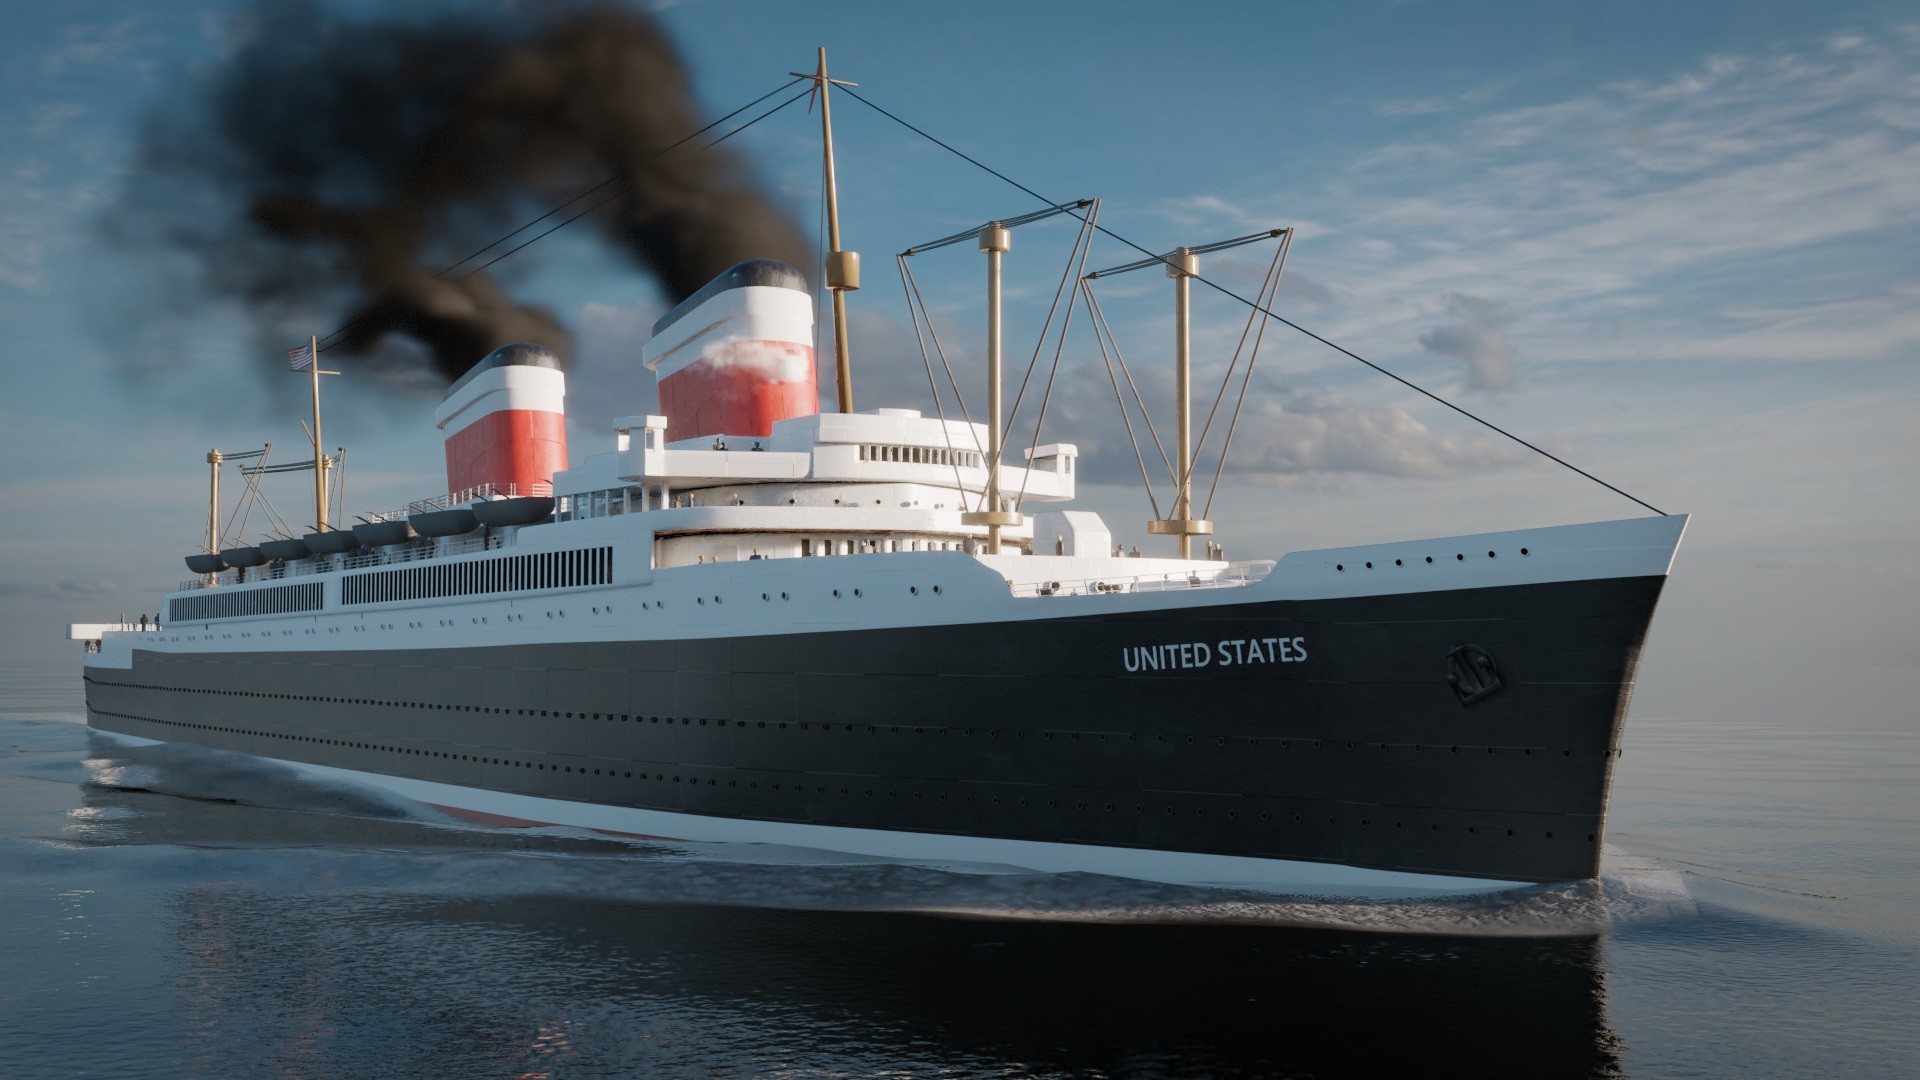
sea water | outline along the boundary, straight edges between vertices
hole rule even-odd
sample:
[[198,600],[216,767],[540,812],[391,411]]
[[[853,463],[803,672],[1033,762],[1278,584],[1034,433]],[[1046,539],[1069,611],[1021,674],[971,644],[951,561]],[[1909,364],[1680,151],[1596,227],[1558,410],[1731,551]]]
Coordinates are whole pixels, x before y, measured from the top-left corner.
[[127,748],[86,730],[77,674],[0,673],[0,1072],[9,1077],[146,1076],[564,1077],[569,1076],[1920,1076],[1920,797],[1920,734],[1908,729],[1849,729],[1842,717],[1783,727],[1724,717],[1633,718],[1617,775],[1603,876],[1595,881],[1449,901],[1354,903],[1175,887],[1089,876],[972,872],[754,846],[644,844],[574,830],[480,830],[372,790],[300,779],[269,763],[185,746]]

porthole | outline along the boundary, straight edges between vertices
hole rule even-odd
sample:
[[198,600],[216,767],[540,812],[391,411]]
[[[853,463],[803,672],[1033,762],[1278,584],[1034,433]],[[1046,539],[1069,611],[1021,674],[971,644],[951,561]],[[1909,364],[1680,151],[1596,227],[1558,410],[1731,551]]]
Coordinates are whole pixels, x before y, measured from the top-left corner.
[[1336,570],[1342,572],[1344,571],[1344,564],[1336,564]]
[[1524,556],[1530,555],[1529,548],[1524,547],[1520,549],[1520,553]]

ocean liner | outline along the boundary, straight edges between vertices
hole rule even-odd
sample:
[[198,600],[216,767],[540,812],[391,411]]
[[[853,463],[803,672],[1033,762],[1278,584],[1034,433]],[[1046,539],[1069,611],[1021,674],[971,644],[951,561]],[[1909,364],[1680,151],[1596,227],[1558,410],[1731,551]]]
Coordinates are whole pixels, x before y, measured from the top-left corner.
[[[548,349],[527,342],[496,349],[448,389],[432,418],[445,437],[447,495],[329,529],[316,436],[316,531],[260,544],[225,546],[215,493],[207,543],[156,625],[136,630],[80,624],[89,725],[118,739],[189,743],[271,759],[308,774],[374,785],[478,823],[565,825],[670,841],[767,843],[919,862],[1081,872],[1323,895],[1383,896],[1481,892],[1596,874],[1609,789],[1640,650],[1686,519],[1673,515],[1295,552],[1270,561],[1226,561],[1212,544],[1193,558],[1190,540],[1210,534],[1183,482],[1171,515],[1154,526],[1177,548],[1168,558],[1124,552],[1098,514],[1073,510],[1079,450],[1064,441],[1031,446],[1008,464],[1000,426],[997,273],[1008,223],[977,231],[990,265],[987,422],[851,406],[842,295],[859,284],[829,190],[833,232],[824,277],[835,303],[840,411],[818,409],[813,298],[803,273],[770,260],[736,265],[660,318],[640,359],[658,375],[660,411],[619,418],[585,456],[566,446],[564,371]],[[1180,306],[1180,470],[1187,480],[1185,305]],[[1182,291],[1196,264],[1185,251],[1159,258]]]

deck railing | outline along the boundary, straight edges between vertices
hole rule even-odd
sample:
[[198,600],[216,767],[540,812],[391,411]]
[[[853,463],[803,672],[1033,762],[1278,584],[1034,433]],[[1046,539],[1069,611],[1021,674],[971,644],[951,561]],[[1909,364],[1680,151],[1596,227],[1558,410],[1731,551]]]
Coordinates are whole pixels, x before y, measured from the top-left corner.
[[411,514],[431,512],[459,507],[475,501],[500,498],[551,497],[553,493],[551,482],[539,481],[524,485],[513,483],[502,485],[486,483],[426,499],[414,501],[399,509],[371,512],[361,516],[368,522],[384,522],[404,519]]
[[1156,574],[1116,575],[1094,578],[1015,583],[1010,588],[1015,597],[1076,596],[1239,587],[1251,584],[1264,578],[1274,569],[1274,559],[1230,563],[1224,570],[1205,570],[1186,573],[1170,572]]
[[492,533],[484,537],[440,542],[424,539],[344,557],[339,556],[312,558],[283,563],[272,563],[247,570],[243,581],[241,571],[229,569],[211,577],[190,579],[178,583],[178,592],[304,577],[375,566],[395,565],[489,550],[500,550],[514,545],[517,537],[509,531]]

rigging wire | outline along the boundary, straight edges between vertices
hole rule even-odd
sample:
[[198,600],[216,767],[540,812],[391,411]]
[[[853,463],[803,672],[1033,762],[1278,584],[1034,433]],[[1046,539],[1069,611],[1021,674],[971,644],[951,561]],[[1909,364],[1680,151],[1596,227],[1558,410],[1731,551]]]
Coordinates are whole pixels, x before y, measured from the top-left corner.
[[[1193,471],[1197,468],[1226,392],[1239,365],[1242,355],[1258,321],[1263,332],[1267,321],[1257,308],[1250,308],[1245,326],[1213,402],[1195,444],[1186,482],[1190,483]],[[1256,295],[1262,304],[1266,304],[1269,291],[1275,291],[1291,236],[1288,232],[1287,239],[1278,247]],[[1257,358],[1258,341],[1256,337],[1255,354]],[[1237,407],[1233,419],[1239,415]],[[1254,358],[1249,358],[1250,369]]]
[[[1226,250],[1273,238],[1282,239],[1258,290],[1259,303],[1250,307],[1245,326],[1195,444],[1184,475],[1174,477],[1175,487],[1183,489],[1188,486],[1203,457],[1206,444],[1227,390],[1243,355],[1247,355],[1247,341],[1252,336],[1255,348],[1248,358],[1249,372],[1257,361],[1258,350],[1270,318],[1262,313],[1272,301],[1293,235],[1292,228],[1272,229],[1199,246],[1184,246],[1165,256],[1156,256],[1083,275],[1087,293],[1092,296],[1091,282],[1096,279],[1110,277],[1151,266],[1161,265],[1174,254],[1198,255]],[[1232,431],[1245,404],[1245,383],[1228,428]],[[1224,447],[1216,465],[1215,483],[1216,488],[1226,460]],[[1140,406],[1144,416],[1147,410],[1143,400]],[[1256,323],[1260,333],[1254,334]],[[1117,339],[1113,345],[1118,352]]]
[[[1201,516],[1206,519],[1222,478],[1239,418],[1243,413],[1244,404],[1267,326],[1269,321],[1263,317],[1253,343],[1234,410],[1225,434],[1215,472]],[[1266,287],[1262,295],[1263,303],[1270,306],[1274,303],[1287,255],[1290,248],[1293,233],[1290,228],[1273,265],[1270,286]],[[1232,371],[1230,367],[1227,378],[1231,378]],[[1207,434],[1203,431],[1201,442]],[[1227,383],[1223,379],[1222,390]],[[1210,414],[1209,425],[1213,422]]]
[[[619,179],[616,175],[591,187],[491,242],[434,275],[443,279],[454,270],[545,220],[614,183]],[[614,201],[619,197],[617,192],[488,261],[450,280],[457,282],[484,270],[582,217]],[[796,78],[706,125],[656,152],[654,156],[663,156],[759,104],[807,79]],[[790,105],[809,91],[803,91],[718,138],[695,149],[694,153],[703,153]],[[339,344],[335,339],[372,316],[374,312],[366,312],[320,338],[316,352],[323,352]]]
[[[1390,378],[1457,413],[1643,507],[1657,515],[1665,516],[1663,511],[1643,500],[1493,423],[1330,340],[1200,275],[1193,275],[1193,279],[1240,303],[1261,308],[1270,318]],[[1057,205],[1031,188],[994,169],[869,100],[852,89],[843,87],[847,94],[876,112],[974,166],[1042,202]],[[1166,258],[1103,226],[1096,226],[1099,232],[1157,261],[1166,262]]]
[[[334,458],[334,489],[330,505],[333,518],[345,518],[346,447],[336,447],[336,454]],[[329,523],[322,523],[330,527]]]
[[[933,372],[931,357],[928,352],[926,340],[921,331],[921,311],[915,304],[915,289],[909,285],[910,277],[906,255],[901,254],[895,256],[907,303],[928,379],[934,405],[943,427],[943,435],[951,445],[951,435],[946,429],[947,419],[944,407]],[[966,509],[967,489],[962,476],[957,453],[952,460],[956,489],[960,495],[962,510]],[[978,435],[968,417],[967,428],[978,450]],[[928,316],[928,331],[931,332],[930,312]],[[964,401],[960,406],[965,416]],[[948,369],[951,378],[950,365]]]
[[[241,499],[236,505],[228,520],[227,526],[222,532],[222,538],[229,535],[239,538],[243,536],[246,524],[250,517],[254,493],[258,492],[258,481],[256,475],[250,475],[246,467],[239,467],[246,486]],[[240,456],[260,458],[258,468],[265,468],[270,458],[272,443],[264,443],[262,451]]]
[[[1078,292],[1077,288],[1069,297],[1049,374],[1043,392],[1032,440],[1027,451],[1020,488],[1015,498],[1015,511],[1023,506],[1051,397],[1070,330]],[[1063,290],[1069,280],[1082,274],[1095,234],[1094,230],[1099,210],[1099,200],[1094,199],[1088,217],[1083,222],[1061,283]],[[1052,321],[1051,310],[1036,347],[1036,359]],[[1013,412],[1017,414],[1020,399],[1017,395]],[[1013,420],[1009,417],[1008,432],[1012,430]],[[1026,383],[1023,378],[1021,393],[1025,391]],[[1055,306],[1060,297],[1056,293]]]
[[[1017,421],[1020,408],[1055,318],[1063,295],[1068,295],[1068,283],[1075,274],[1076,262],[1083,268],[1085,260],[1083,249],[1087,246],[1091,235],[1086,219],[1082,219],[1080,229],[1064,266],[1062,275],[1030,360],[1010,409],[1001,436],[1001,445],[1005,446]],[[1089,215],[1097,220],[1097,200],[1082,200],[1093,207]],[[1068,317],[1070,318],[1073,298],[1078,296],[1076,290],[1070,295]],[[1049,388],[1054,378],[1050,372]],[[1063,337],[1061,349],[1065,349]]]
[[[551,209],[441,270],[438,276],[443,276],[549,217],[616,182],[620,177],[612,176]],[[673,150],[801,81],[796,78],[704,126],[656,152],[655,156],[661,156]]]
[[1100,324],[1103,320],[1098,317],[1097,306],[1088,288],[1088,282],[1083,278],[1079,284],[1082,291],[1087,293],[1090,321],[1094,328],[1096,339],[1116,397],[1116,401],[1140,470],[1144,489],[1153,508],[1155,521],[1165,516],[1160,512],[1136,434],[1131,423],[1130,412],[1120,391],[1118,379],[1114,372],[1112,360],[1108,357],[1106,337],[1101,333]]
[[[598,201],[586,209],[572,215],[540,233],[452,280],[457,282],[485,270],[573,222],[618,200],[622,196],[617,192]],[[802,91],[785,101],[726,134],[698,148],[697,153],[708,151],[726,140],[791,105],[809,92]]]
[[[925,319],[927,333],[941,362],[977,453],[984,460],[986,452],[979,442],[979,432],[972,420],[952,367],[940,343],[924,298],[907,262],[907,252],[896,256],[903,279],[910,293],[909,308]],[[942,422],[947,420],[936,390],[935,399],[936,409],[940,411]],[[965,505],[965,488],[963,483],[961,487],[963,509]],[[956,463],[956,481],[961,480]],[[983,491],[981,496],[983,508],[985,496]],[[916,334],[918,334],[918,324],[916,320]]]
[[[1010,229],[1074,210],[1097,206],[1097,200],[1081,199],[1008,218],[995,219],[984,224],[954,233],[936,240],[908,247],[896,255],[897,265],[909,290],[908,306],[915,319],[916,335],[919,331],[919,317],[924,316],[928,333],[932,336],[957,398],[960,402],[964,413],[965,406],[951,367],[934,331],[931,313],[920,296],[917,281],[913,276],[906,260],[911,256],[944,248],[981,236],[987,228]],[[1081,253],[1082,245],[1087,244],[1089,237],[1085,218],[1074,215],[1081,223],[1081,229],[1064,267],[1062,279],[1054,297],[1046,322],[1036,342],[1034,352],[1005,425],[1001,428],[998,417],[990,418],[997,428],[988,435],[999,435],[999,445],[1003,447],[1015,424],[1021,401],[1029,385],[1039,357],[1058,310],[1060,298],[1066,289],[1075,265],[1075,255],[1079,255],[1079,265],[1084,269],[1085,255]],[[978,432],[973,430],[969,414],[967,421],[976,449],[980,449]],[[1058,360],[1057,356],[1054,371],[1050,373],[1048,387],[1050,391]],[[957,461],[955,467],[956,484],[961,483]],[[936,410],[941,408],[936,391]],[[1064,351],[1064,337],[1059,348]],[[985,507],[983,493],[981,506]],[[993,468],[995,463],[989,463],[989,468]],[[917,299],[920,306],[914,307]],[[924,361],[924,341],[922,345]],[[1023,481],[1022,496],[1025,486]]]
[[1111,342],[1115,359],[1133,394],[1144,423],[1171,481],[1177,486],[1178,482],[1177,472],[1167,454],[1163,440],[1158,434],[1152,423],[1149,411],[1120,349],[1117,337],[1112,330],[1094,293],[1088,287],[1085,291],[1088,298],[1091,312],[1096,316]]

